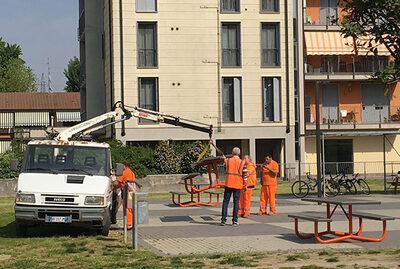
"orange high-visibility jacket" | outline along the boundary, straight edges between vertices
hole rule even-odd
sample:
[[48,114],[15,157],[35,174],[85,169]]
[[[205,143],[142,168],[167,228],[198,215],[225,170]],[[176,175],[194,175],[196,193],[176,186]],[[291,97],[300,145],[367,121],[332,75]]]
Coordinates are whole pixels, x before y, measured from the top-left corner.
[[244,185],[243,173],[243,169],[245,165],[245,161],[242,160],[238,157],[233,157],[225,160],[225,171],[226,169],[225,178],[225,186],[228,187],[236,189],[242,189]]
[[126,180],[135,180],[135,175],[132,170],[128,167],[127,168],[123,170],[123,174],[117,178],[117,182],[118,180],[121,184],[120,186],[122,191],[123,187],[123,186]]
[[272,169],[278,172],[279,172],[279,166],[277,162],[273,160],[271,160],[271,161],[268,165],[265,161],[264,163],[261,170],[262,174],[262,185],[276,185],[277,183],[277,174],[275,174],[263,166],[267,166]]
[[253,162],[249,162],[247,165],[247,184],[248,188],[251,188],[255,186],[256,182],[256,164]]

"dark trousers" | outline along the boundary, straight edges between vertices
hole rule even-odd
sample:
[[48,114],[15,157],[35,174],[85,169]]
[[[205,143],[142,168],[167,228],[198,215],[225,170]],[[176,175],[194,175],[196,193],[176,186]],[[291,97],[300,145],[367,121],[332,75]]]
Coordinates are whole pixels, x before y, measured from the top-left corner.
[[221,222],[226,222],[227,214],[228,207],[231,195],[233,194],[233,216],[232,220],[233,222],[237,222],[238,220],[238,207],[239,203],[240,195],[241,190],[227,187],[225,187],[223,203],[222,210],[222,215]]

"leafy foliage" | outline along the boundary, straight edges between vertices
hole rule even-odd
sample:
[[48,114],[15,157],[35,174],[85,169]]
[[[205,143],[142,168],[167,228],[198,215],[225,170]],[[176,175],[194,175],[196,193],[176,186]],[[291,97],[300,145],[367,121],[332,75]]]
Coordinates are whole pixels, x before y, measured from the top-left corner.
[[13,140],[11,146],[11,150],[6,152],[2,154],[0,154],[0,179],[7,179],[14,178],[18,177],[19,171],[11,171],[10,167],[10,163],[11,159],[18,159],[19,161],[19,170],[20,170],[24,154],[23,145],[23,143],[18,140]]
[[35,79],[32,71],[30,67],[25,66],[25,62],[19,56],[23,54],[19,45],[13,44],[5,43],[0,36],[0,92],[17,92],[36,91]]
[[[205,167],[195,167],[196,162],[199,156],[205,147],[206,145],[200,141],[196,141],[196,142],[188,144],[187,143],[188,146],[186,150],[182,153],[180,160],[180,167],[181,173],[189,173],[196,172],[203,173],[207,172]],[[209,149],[204,156],[203,158],[206,157],[210,157],[211,153]]]
[[157,171],[162,174],[172,174],[179,173],[179,157],[176,153],[173,146],[168,143],[168,141],[161,141],[157,146],[154,153]]
[[131,146],[125,146],[121,141],[113,140],[108,142],[111,150],[112,160],[113,165],[126,161],[130,163],[130,167],[137,177],[145,176],[151,174],[156,174],[157,172],[154,157],[154,151],[150,147],[144,146],[137,146],[139,147]]
[[66,84],[64,90],[68,92],[79,92],[80,90],[79,75],[80,77],[80,63],[79,59],[75,56],[71,59],[70,59],[66,70],[65,68],[63,73],[67,79]]
[[389,84],[400,79],[400,11],[400,0],[344,0],[343,12],[347,14],[344,18],[341,25],[342,32],[347,36],[351,36],[355,38],[358,44],[369,49],[371,53],[376,55],[378,53],[377,48],[378,44],[382,44],[387,48],[394,60],[393,64],[389,66],[386,70],[377,72],[373,77],[385,83]]

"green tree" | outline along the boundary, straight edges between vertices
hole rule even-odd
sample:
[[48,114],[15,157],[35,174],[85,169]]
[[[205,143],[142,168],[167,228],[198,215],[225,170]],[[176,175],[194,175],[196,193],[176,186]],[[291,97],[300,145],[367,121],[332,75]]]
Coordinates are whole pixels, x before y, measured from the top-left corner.
[[67,69],[64,69],[64,74],[67,79],[66,84],[64,90],[68,92],[79,92],[80,90],[79,75],[80,77],[80,62],[78,58],[74,56],[73,58],[69,60],[69,61]]
[[32,70],[26,66],[24,61],[20,57],[22,53],[20,46],[15,44],[10,44],[3,41],[0,36],[0,92],[17,92],[36,91],[36,87],[35,80]]
[[374,74],[373,78],[377,79],[388,85],[400,79],[400,0],[344,0],[344,5],[343,10],[345,15],[341,25],[342,32],[347,36],[353,36],[358,42],[358,44],[368,48],[372,54],[377,54],[377,45],[382,44],[387,48],[394,60],[384,71],[379,71]]

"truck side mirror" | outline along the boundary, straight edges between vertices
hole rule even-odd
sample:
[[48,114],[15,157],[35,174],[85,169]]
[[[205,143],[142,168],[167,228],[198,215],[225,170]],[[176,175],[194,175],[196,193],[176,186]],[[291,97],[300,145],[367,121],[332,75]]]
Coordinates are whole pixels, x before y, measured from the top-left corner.
[[123,173],[123,164],[121,163],[116,163],[116,176],[121,176]]
[[13,171],[18,171],[18,166],[19,162],[18,159],[11,159],[10,162],[10,170]]

